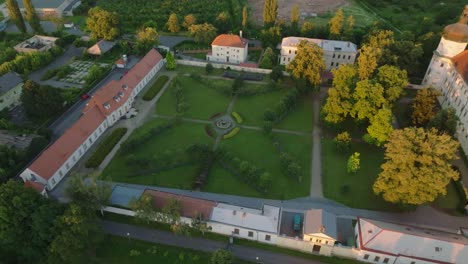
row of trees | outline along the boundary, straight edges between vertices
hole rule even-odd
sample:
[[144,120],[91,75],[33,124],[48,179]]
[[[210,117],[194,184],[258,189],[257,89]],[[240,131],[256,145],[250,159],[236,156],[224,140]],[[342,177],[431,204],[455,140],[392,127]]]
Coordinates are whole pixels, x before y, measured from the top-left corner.
[[[27,32],[26,24],[25,24],[23,16],[20,11],[17,0],[6,0],[6,5],[9,12],[10,18],[15,24],[19,30],[23,33]],[[23,4],[25,9],[25,17],[28,22],[33,30],[37,33],[44,33],[38,16],[35,10],[31,0],[23,0]]]
[[0,64],[0,74],[4,74],[11,71],[14,71],[18,73],[28,75],[30,72],[35,71],[43,67],[53,61],[55,58],[63,53],[63,49],[59,47],[55,47],[45,52],[38,52],[23,54],[16,54],[15,58]]

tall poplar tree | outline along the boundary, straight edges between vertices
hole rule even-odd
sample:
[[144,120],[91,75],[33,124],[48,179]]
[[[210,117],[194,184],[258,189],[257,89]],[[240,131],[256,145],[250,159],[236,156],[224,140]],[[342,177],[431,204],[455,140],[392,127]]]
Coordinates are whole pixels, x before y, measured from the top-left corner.
[[25,8],[26,12],[26,19],[30,25],[34,32],[38,33],[42,33],[43,31],[42,27],[40,23],[40,20],[38,16],[32,3],[32,0],[23,0],[23,4]]
[[9,11],[10,19],[14,22],[17,27],[22,33],[26,33],[27,31],[26,25],[25,24],[21,13],[17,2],[16,0],[6,0],[6,5]]
[[274,25],[275,22],[277,17],[277,11],[278,7],[277,4],[277,0],[266,0],[264,1],[263,20],[265,27],[269,27],[273,25]]
[[291,25],[296,28],[297,28],[300,16],[299,13],[299,6],[296,4],[295,4],[291,12]]
[[248,23],[248,10],[246,6],[243,7],[242,18],[242,26],[244,29],[247,25]]
[[179,32],[180,28],[180,27],[177,15],[174,13],[172,13],[169,18],[167,23],[168,29],[170,32],[174,33]]

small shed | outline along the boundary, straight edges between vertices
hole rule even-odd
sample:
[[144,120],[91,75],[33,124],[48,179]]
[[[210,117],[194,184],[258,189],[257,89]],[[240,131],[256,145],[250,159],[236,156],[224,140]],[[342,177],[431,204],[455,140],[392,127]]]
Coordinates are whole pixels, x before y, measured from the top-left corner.
[[87,50],[88,53],[93,55],[97,55],[99,56],[104,54],[110,50],[114,47],[116,43],[112,41],[101,40]]

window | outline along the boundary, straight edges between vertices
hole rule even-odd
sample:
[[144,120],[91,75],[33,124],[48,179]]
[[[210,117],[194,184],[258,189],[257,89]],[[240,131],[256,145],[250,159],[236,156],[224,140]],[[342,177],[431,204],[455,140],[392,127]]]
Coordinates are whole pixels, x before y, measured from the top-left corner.
[[283,62],[285,62],[286,58],[287,57],[283,57]]
[[328,241],[325,241],[325,244],[328,244]]
[[55,179],[53,177],[52,179],[52,185],[55,185],[56,183]]
[[380,258],[379,256],[375,256],[374,261],[374,262],[378,262]]
[[59,171],[60,177],[63,177],[63,172],[61,170]]
[[440,67],[443,67],[444,65],[444,63],[442,63],[441,62]]
[[367,254],[366,255],[365,253],[364,258],[366,261],[369,257],[369,255]]
[[348,60],[352,59],[351,58],[351,55],[348,55]]
[[236,230],[235,228],[233,233],[238,235],[239,233],[239,229],[236,228]]
[[333,58],[337,57],[336,56],[336,54],[333,54]]
[[289,50],[289,54],[291,54],[291,50]]
[[249,237],[253,237],[253,232],[251,231],[249,231],[248,234]]
[[73,162],[76,162],[76,156],[73,156]]
[[417,264],[415,263],[417,262],[413,261],[409,264]]
[[338,59],[342,58],[341,57],[340,53],[338,56]]
[[331,66],[334,66],[334,62],[331,62]]
[[294,54],[297,54],[297,50],[296,50]]
[[269,235],[265,235],[265,240],[267,241],[271,241],[271,236]]
[[69,170],[69,163],[67,161],[66,165],[66,169]]
[[389,258],[384,258],[383,263],[386,264],[389,262]]
[[441,252],[442,250],[442,248],[440,247],[435,247],[435,251],[437,252]]
[[337,68],[339,65],[338,61],[336,64]]

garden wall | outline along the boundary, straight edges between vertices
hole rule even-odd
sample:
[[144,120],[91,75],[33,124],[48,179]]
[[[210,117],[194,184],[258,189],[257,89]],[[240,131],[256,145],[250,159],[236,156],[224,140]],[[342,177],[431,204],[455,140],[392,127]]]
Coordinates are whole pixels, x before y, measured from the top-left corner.
[[331,255],[334,256],[340,257],[342,258],[357,259],[359,253],[359,249],[354,248],[350,247],[338,246],[333,246],[332,248]]
[[[233,70],[238,71],[250,72],[255,73],[266,74],[270,74],[272,70],[270,69],[262,69],[258,68],[244,67],[235,65],[218,63],[210,63],[212,64],[214,68],[219,68],[223,69],[228,67]],[[183,65],[194,66],[201,67],[205,67],[209,62],[196,61],[186,60],[177,60],[177,63]]]

